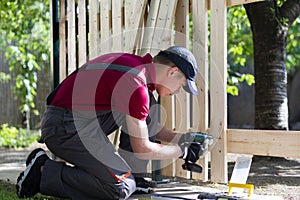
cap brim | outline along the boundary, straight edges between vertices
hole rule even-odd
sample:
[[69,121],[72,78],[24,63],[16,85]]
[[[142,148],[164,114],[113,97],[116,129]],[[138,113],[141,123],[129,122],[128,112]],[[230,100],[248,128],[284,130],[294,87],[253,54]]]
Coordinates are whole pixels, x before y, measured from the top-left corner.
[[185,91],[186,91],[196,96],[198,95],[198,92],[197,87],[194,81],[187,79],[187,85],[183,87]]

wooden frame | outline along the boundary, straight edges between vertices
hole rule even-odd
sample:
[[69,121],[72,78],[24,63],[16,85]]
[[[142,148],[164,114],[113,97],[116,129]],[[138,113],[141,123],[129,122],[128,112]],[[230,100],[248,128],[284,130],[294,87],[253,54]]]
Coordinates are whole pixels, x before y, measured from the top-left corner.
[[[200,95],[194,98],[183,92],[173,98],[161,98],[161,104],[163,108],[161,118],[166,119],[165,124],[168,128],[182,132],[191,131],[200,131],[212,134],[215,138],[215,142],[212,147],[210,156],[211,166],[211,177],[208,177],[208,166],[209,154],[197,162],[203,166],[203,173],[199,175],[193,174],[193,178],[210,181],[227,183],[227,153],[262,155],[300,158],[300,132],[294,131],[248,130],[227,130],[227,111],[226,74],[227,66],[226,11],[227,7],[248,3],[258,2],[262,0],[207,0],[203,1],[193,0],[189,1],[183,0],[152,0],[150,5],[146,5],[148,1],[128,0],[80,0],[59,0],[59,11],[60,15],[59,24],[60,53],[59,60],[60,65],[59,72],[61,81],[72,71],[87,61],[103,53],[117,51],[129,52],[143,55],[148,52],[155,54],[160,50],[175,44],[185,46],[193,51],[197,61],[199,74],[196,81]],[[191,174],[181,170],[182,161],[169,160],[161,162],[163,175],[189,178]],[[189,14],[190,2],[192,3],[193,27],[193,37],[189,39]],[[211,37],[208,39],[208,12],[209,8],[211,17]],[[208,40],[211,42],[210,67],[208,65]],[[211,109],[208,111],[208,90],[210,90]],[[208,78],[208,73],[212,81],[209,89]],[[51,26],[51,35],[55,31]],[[51,46],[52,53],[51,58],[53,58],[53,46]],[[55,62],[51,62],[52,68]],[[78,8],[78,13],[74,11]]]
[[286,157],[296,158],[300,158],[300,132],[298,131],[260,130],[250,130],[229,129],[227,132],[228,138],[227,142],[228,148],[228,152],[232,153],[245,154],[250,154],[267,156]]

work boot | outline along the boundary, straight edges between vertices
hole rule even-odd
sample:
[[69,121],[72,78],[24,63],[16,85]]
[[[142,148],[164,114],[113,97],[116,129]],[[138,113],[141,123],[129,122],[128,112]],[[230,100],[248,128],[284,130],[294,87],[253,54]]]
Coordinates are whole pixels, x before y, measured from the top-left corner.
[[26,161],[26,169],[22,172],[20,174],[18,178],[17,177],[16,191],[19,198],[24,198],[31,197],[38,193],[40,190],[41,171],[41,167],[45,164],[46,160],[49,159],[49,158],[44,150],[40,148],[33,150],[28,157]]

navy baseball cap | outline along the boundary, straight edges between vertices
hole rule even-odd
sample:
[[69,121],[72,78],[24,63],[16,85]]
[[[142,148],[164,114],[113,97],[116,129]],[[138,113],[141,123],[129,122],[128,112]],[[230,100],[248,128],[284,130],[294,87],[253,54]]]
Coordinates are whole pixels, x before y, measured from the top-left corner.
[[185,75],[187,80],[187,84],[183,87],[185,91],[186,91],[193,94],[194,95],[198,95],[197,86],[196,88],[195,80],[197,72],[197,65],[196,60],[193,54],[187,49],[181,46],[173,46],[163,51],[160,51],[158,55],[162,55],[166,57],[176,65]]

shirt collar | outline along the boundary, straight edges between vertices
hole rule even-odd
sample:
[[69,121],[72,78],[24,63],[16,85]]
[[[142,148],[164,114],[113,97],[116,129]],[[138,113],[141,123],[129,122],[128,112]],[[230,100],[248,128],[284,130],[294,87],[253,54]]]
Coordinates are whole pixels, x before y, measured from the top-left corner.
[[146,71],[146,76],[148,89],[151,91],[154,91],[156,88],[156,83],[155,85],[156,79],[156,77],[154,65],[152,58],[152,56],[148,53],[142,57],[142,61],[144,64]]

